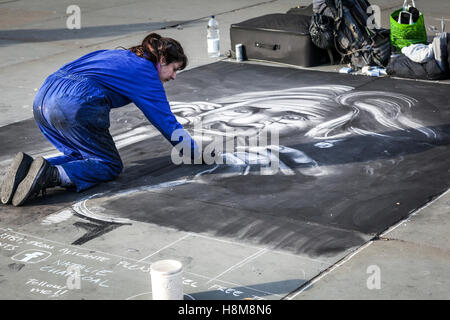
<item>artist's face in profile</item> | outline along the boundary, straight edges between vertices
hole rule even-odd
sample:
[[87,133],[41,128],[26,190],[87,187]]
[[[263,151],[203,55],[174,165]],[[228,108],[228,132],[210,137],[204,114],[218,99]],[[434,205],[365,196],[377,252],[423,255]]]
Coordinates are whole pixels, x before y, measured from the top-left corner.
[[175,80],[177,71],[179,71],[183,63],[179,62],[174,62],[167,64],[166,65],[163,61],[160,65],[159,77],[162,83],[165,83],[171,80]]

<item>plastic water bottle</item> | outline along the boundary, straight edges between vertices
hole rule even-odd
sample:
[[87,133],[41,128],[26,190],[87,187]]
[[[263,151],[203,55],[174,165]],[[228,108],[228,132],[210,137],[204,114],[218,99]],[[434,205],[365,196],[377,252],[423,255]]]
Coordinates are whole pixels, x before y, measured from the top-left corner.
[[219,34],[218,23],[212,15],[208,22],[207,29],[207,38],[208,56],[211,57],[219,57],[220,55],[220,38]]

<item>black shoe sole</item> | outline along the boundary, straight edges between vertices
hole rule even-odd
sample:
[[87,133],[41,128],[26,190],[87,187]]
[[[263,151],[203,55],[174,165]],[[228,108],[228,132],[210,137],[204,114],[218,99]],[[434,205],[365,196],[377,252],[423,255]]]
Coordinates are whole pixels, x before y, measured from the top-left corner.
[[41,190],[35,190],[36,185],[41,175],[49,165],[49,164],[44,158],[40,157],[33,161],[26,176],[19,185],[13,197],[12,202],[13,206],[19,206],[23,204],[27,199],[35,193]]
[[31,164],[33,162],[33,158],[23,152],[19,152],[15,157],[12,164],[9,169],[3,181],[0,189],[1,201],[4,204],[9,204],[11,201],[18,186],[27,174]]

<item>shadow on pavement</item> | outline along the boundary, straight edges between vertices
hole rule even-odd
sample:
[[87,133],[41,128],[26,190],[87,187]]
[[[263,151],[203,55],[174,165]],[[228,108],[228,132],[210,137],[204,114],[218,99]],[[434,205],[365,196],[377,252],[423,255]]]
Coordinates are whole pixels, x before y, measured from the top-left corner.
[[81,29],[69,29],[65,28],[51,29],[26,29],[0,30],[0,47],[11,45],[6,42],[1,43],[1,40],[13,40],[27,42],[46,42],[66,40],[86,39],[102,37],[106,37],[126,35],[135,32],[152,31],[176,26],[187,21],[168,21],[166,22],[159,22],[143,23],[99,26],[81,27]]

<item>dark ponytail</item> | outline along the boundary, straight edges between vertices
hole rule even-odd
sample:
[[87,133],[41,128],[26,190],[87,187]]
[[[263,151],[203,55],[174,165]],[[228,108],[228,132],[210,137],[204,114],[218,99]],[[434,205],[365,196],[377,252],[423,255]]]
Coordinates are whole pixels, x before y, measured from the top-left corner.
[[179,42],[171,38],[167,38],[163,37],[156,33],[151,33],[145,37],[141,44],[127,49],[134,53],[138,56],[146,59],[154,63],[156,65],[162,57],[167,65],[173,62],[182,62],[180,69],[184,69],[187,64],[187,58],[182,47]]

